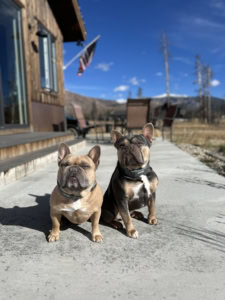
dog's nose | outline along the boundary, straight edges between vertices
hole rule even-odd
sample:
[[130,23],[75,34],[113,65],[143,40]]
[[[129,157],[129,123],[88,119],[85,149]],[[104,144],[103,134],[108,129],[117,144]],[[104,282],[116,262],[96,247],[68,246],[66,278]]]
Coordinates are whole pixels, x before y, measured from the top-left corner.
[[70,173],[74,174],[78,171],[78,167],[76,166],[71,166],[69,170]]

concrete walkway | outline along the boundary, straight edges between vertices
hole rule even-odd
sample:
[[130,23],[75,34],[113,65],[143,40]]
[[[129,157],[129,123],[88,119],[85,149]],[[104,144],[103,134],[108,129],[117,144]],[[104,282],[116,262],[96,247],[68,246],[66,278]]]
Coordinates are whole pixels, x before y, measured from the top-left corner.
[[[47,244],[46,235],[51,226],[48,203],[50,194],[56,182],[57,163],[51,163],[43,169],[10,185],[1,188],[0,193],[0,299],[30,300],[41,299],[93,300],[98,299],[145,299],[213,300],[225,299],[225,179],[195,159],[168,142],[159,141],[155,142],[152,148],[151,165],[159,176],[160,182],[157,194],[157,214],[159,222],[158,226],[150,226],[144,222],[133,220],[140,235],[138,240],[129,239],[124,233],[102,225],[100,226],[104,239],[103,244],[96,244],[90,241],[90,222],[79,226],[64,224],[59,242]],[[116,151],[111,145],[103,145],[101,162],[98,172],[98,181],[105,191],[116,162]],[[79,153],[87,153],[92,145],[89,145]],[[147,207],[142,210],[147,216]]]

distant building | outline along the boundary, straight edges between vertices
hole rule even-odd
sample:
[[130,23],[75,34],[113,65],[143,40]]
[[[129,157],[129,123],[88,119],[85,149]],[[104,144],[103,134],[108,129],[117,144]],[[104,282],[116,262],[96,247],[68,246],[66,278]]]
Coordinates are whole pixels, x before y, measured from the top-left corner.
[[51,131],[59,129],[63,129],[64,119],[64,84],[63,61],[63,42],[82,41],[86,40],[86,33],[77,0],[1,0],[0,3],[0,134],[15,133],[35,131]]

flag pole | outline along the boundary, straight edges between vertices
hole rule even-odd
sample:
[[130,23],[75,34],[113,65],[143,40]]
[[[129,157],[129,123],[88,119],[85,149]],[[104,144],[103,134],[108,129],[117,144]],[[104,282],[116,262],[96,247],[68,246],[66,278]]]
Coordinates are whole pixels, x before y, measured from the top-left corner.
[[65,65],[63,66],[63,70],[65,70],[79,57],[80,57],[81,54],[93,43],[98,40],[101,36],[99,35],[95,38],[86,46],[76,55]]

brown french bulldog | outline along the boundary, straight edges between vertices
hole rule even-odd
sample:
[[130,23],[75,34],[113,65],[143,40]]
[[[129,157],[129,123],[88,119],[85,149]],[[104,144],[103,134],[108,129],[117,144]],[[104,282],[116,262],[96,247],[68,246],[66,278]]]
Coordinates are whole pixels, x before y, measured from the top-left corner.
[[100,150],[100,146],[94,146],[86,156],[78,156],[71,154],[69,147],[65,144],[61,143],[58,150],[58,164],[59,166],[57,180],[57,184],[52,193],[50,200],[50,214],[52,222],[52,229],[48,237],[48,242],[53,242],[59,240],[60,226],[60,221],[62,216],[66,217],[71,222],[75,224],[82,224],[90,218],[92,225],[92,240],[95,242],[102,242],[103,238],[99,229],[99,220],[101,213],[101,208],[103,197],[102,191],[96,180],[96,170],[99,164]]
[[156,174],[149,165],[150,161],[150,148],[152,143],[154,128],[152,124],[148,122],[143,129],[143,134],[130,136],[124,136],[116,130],[112,131],[112,139],[117,150],[118,158],[118,162],[108,187],[104,195],[102,209],[101,219],[115,228],[122,228],[122,224],[116,220],[118,213],[120,214],[125,225],[128,236],[132,238],[138,238],[138,233],[132,222],[132,217],[139,219],[143,219],[143,214],[134,210],[139,209],[145,206],[148,206],[148,224],[157,224],[157,220],[155,214],[155,205],[156,193],[155,193],[158,183],[158,178]]

